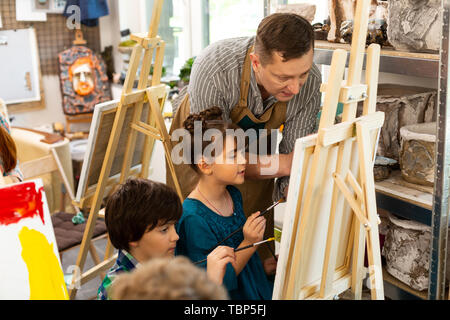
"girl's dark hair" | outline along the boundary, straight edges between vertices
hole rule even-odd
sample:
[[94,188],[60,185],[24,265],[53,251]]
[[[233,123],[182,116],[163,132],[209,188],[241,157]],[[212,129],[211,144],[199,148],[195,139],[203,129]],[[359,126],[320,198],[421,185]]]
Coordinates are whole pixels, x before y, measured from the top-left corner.
[[105,221],[111,242],[117,249],[122,249],[129,250],[129,242],[138,241],[141,239],[145,232],[150,231],[159,225],[177,221],[181,218],[182,212],[182,205],[177,193],[165,184],[146,179],[136,178],[130,178],[123,184],[118,186],[117,190],[108,198],[105,210]]
[[294,58],[300,58],[312,48],[314,48],[314,32],[311,24],[304,18],[297,14],[291,13],[274,13],[264,18],[258,26],[255,42],[255,51],[259,56],[262,64],[267,64],[271,62],[273,52],[280,52],[285,62]]
[[[238,129],[239,127],[235,124],[224,121],[222,117],[222,110],[218,107],[212,107],[195,114],[190,114],[183,124],[185,129],[190,133],[191,137],[191,152],[189,160],[190,165],[195,171],[199,173],[199,170],[197,164],[198,157],[202,155],[206,147],[212,143],[211,141],[206,141],[202,138],[205,132],[210,129],[215,129],[219,130],[221,134],[223,139],[226,137],[226,129]],[[196,150],[201,153],[196,154],[194,138],[198,138],[194,136],[195,121],[202,125],[201,126],[202,139],[201,144],[201,150]]]
[[4,167],[5,173],[10,171],[16,167],[17,161],[17,151],[15,143],[11,136],[5,128],[0,125],[0,156]]

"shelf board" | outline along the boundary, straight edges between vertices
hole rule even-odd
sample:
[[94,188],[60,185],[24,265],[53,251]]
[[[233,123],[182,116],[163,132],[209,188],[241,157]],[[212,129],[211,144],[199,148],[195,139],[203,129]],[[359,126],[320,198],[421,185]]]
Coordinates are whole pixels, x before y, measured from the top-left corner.
[[426,300],[428,299],[428,290],[418,291],[414,289],[397,279],[391,275],[386,271],[385,266],[382,267],[383,279],[384,281],[389,283],[402,290],[417,297],[421,299]]
[[433,196],[431,187],[426,187],[418,185],[416,186],[403,180],[401,176],[401,172],[398,170],[392,172],[389,178],[381,181],[375,182],[375,190],[384,194],[415,205],[432,211],[432,201]]
[[[382,72],[401,74],[409,76],[413,76],[433,78],[438,78],[439,62],[439,54],[435,53],[419,53],[399,51],[388,48],[381,49],[380,66],[379,71]],[[322,40],[316,40],[315,45],[314,62],[317,64],[321,64],[330,65],[332,54],[335,49],[343,49],[349,52],[351,47],[349,44],[333,43]],[[347,67],[348,65],[348,57],[347,62]]]

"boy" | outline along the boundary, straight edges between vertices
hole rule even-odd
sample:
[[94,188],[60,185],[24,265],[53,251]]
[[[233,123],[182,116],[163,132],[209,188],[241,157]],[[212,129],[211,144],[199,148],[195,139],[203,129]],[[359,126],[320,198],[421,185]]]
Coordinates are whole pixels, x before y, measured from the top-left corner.
[[[179,238],[175,230],[175,224],[180,218],[182,214],[182,206],[178,196],[173,190],[164,184],[145,179],[129,179],[122,185],[108,198],[105,210],[105,220],[110,240],[114,247],[118,249],[118,257],[114,266],[110,269],[98,290],[97,299],[105,300],[109,299],[108,292],[112,283],[117,275],[123,272],[130,272],[141,264],[155,257],[173,257],[176,243]],[[219,251],[214,250],[208,257],[207,273],[211,280],[221,283],[227,262],[234,262],[234,253],[232,248],[222,246]]]

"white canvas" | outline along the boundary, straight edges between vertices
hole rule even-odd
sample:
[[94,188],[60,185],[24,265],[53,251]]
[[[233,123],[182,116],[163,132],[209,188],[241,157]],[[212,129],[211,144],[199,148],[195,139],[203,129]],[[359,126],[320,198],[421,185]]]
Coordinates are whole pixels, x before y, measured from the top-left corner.
[[[0,209],[0,257],[0,299],[67,299],[68,297],[64,281],[62,269],[50,214],[41,178],[20,183],[13,184],[0,187],[0,201],[2,205]],[[11,196],[13,193],[25,201],[14,203],[15,196]],[[11,218],[12,211],[14,217],[12,222]],[[37,195],[33,200],[32,194]]]

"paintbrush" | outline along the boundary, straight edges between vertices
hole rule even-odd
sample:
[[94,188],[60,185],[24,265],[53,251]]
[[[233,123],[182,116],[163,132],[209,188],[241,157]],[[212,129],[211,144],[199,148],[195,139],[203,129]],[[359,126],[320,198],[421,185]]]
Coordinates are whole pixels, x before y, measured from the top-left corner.
[[260,217],[264,215],[277,205],[280,203],[285,202],[285,198],[283,197],[281,198],[276,202],[261,213],[260,214],[258,217]]
[[[221,244],[227,240],[235,234],[243,229],[243,226],[240,227],[232,232],[226,237],[222,240],[218,242],[215,246],[209,249],[208,251],[211,251]],[[285,198],[283,197],[259,214],[258,217],[264,216],[269,211],[280,203],[285,202]]]
[[[254,243],[243,247],[237,248],[234,249],[234,252],[238,252],[246,249],[251,248],[258,245],[272,241],[273,241],[276,239],[273,237]],[[207,259],[206,257],[205,259],[195,262],[194,261],[194,265],[200,264],[208,260]]]
[[273,241],[276,239],[273,237],[254,243],[253,244],[238,248],[234,249],[234,252],[236,252],[250,248],[258,245],[272,241]]

